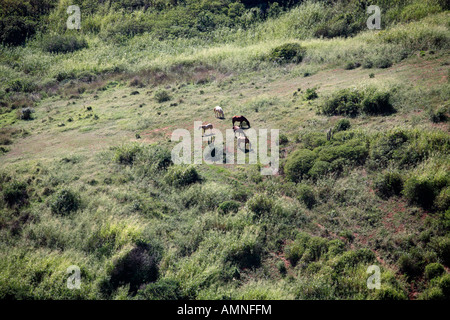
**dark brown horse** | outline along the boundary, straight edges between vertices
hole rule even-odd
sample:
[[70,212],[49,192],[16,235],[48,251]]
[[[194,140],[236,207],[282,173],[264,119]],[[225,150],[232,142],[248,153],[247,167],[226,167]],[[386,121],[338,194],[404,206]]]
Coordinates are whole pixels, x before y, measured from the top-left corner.
[[233,116],[232,119],[233,127],[235,124],[235,122],[239,122],[240,123],[239,125],[241,128],[242,122],[246,122],[249,128],[250,128],[250,124],[248,120],[248,119],[241,115],[242,116]]

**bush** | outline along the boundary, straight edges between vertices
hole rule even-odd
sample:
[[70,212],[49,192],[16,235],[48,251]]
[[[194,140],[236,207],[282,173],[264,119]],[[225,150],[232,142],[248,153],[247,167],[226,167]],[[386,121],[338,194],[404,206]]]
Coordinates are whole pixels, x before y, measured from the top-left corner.
[[441,107],[435,112],[432,111],[432,109],[429,113],[429,117],[432,122],[437,123],[442,122],[446,122],[448,119],[447,115],[447,111],[445,107]]
[[176,280],[166,279],[161,279],[156,282],[147,284],[146,286],[138,291],[136,297],[137,299],[148,300],[184,300],[189,298],[183,294],[180,283]]
[[299,63],[302,61],[305,51],[299,44],[295,43],[288,43],[277,47],[272,50],[268,57],[268,61],[275,62],[280,64],[287,63]]
[[319,160],[317,161],[316,161],[312,167],[308,172],[309,176],[314,179],[317,179],[323,176],[332,171],[333,167],[329,162]]
[[32,113],[34,113],[34,110],[32,108],[26,107],[27,108],[23,108],[20,110],[18,118],[22,120],[32,120]]
[[428,264],[425,268],[425,277],[430,280],[437,277],[441,276],[445,271],[444,267],[439,263],[430,263],[432,264]]
[[351,89],[343,89],[336,92],[329,97],[324,103],[321,107],[322,112],[327,115],[343,115],[352,117],[356,116],[359,112],[362,98],[362,94],[355,90]]
[[422,177],[420,178],[414,176],[406,180],[404,188],[403,193],[410,203],[418,205],[426,209],[430,209],[432,206],[436,197],[435,190],[433,183],[431,180]]
[[169,167],[168,171],[165,176],[165,180],[168,184],[173,186],[180,187],[186,186],[194,183],[200,180],[200,177],[195,167],[191,165],[189,166],[180,166],[176,165],[178,166],[173,166]]
[[120,164],[131,165],[133,164],[138,155],[142,152],[142,147],[137,144],[132,144],[130,145],[124,145],[116,148],[115,153],[113,157],[113,161]]
[[79,196],[75,193],[67,189],[63,189],[57,193],[51,205],[51,211],[55,214],[66,215],[77,210],[80,205],[80,201]]
[[439,282],[439,286],[443,293],[446,299],[449,299],[450,297],[450,275],[448,274],[446,274],[440,278]]
[[171,151],[166,147],[158,145],[154,145],[147,148],[145,148],[141,151],[137,151],[136,158],[135,162],[139,168],[139,172],[144,175],[149,175],[160,172],[169,168],[173,164],[172,160]]
[[230,212],[238,212],[238,211],[240,207],[240,203],[236,201],[230,200],[231,201],[226,201],[221,203],[218,208],[219,212],[222,214],[226,214]]
[[403,300],[407,299],[406,295],[401,291],[396,290],[392,288],[388,287],[389,288],[380,288],[380,290],[376,290],[376,293],[375,298],[378,300]]
[[438,196],[437,196],[435,201],[435,205],[438,210],[445,211],[449,209],[450,207],[450,187],[448,187],[443,189],[442,189]]
[[279,144],[282,145],[286,145],[289,141],[288,137],[284,134],[280,134],[279,139]]
[[308,175],[309,170],[313,167],[316,157],[315,153],[310,150],[306,149],[297,150],[288,156],[286,163],[284,167],[284,171],[288,179],[293,182],[298,182]]
[[159,103],[166,102],[164,101],[169,101],[171,98],[169,94],[166,90],[162,89],[160,89],[156,91],[154,95],[155,100]]
[[344,131],[348,130],[351,126],[350,121],[347,119],[340,119],[336,124],[334,127],[334,128],[333,132],[337,132]]
[[419,254],[415,251],[414,250],[412,254],[403,254],[398,260],[400,272],[405,273],[408,277],[409,278],[413,278],[421,274],[423,270],[423,261],[421,255]]
[[14,15],[10,16],[1,16],[0,23],[0,42],[1,44],[17,46],[23,44],[27,38],[35,34],[36,30],[36,22],[32,20],[28,17],[25,17]]
[[161,257],[160,247],[149,243],[139,242],[136,246],[125,255],[116,261],[110,273],[110,277],[109,286],[105,284],[104,292],[109,293],[114,289],[124,285],[129,284],[131,293],[135,293],[139,289],[141,285],[157,280],[159,273],[158,265]]
[[65,35],[53,34],[51,35],[47,35],[42,38],[41,41],[42,48],[46,51],[52,53],[63,53],[63,54],[83,49],[88,47],[87,41],[82,37],[74,35]]
[[306,206],[310,209],[315,205],[316,201],[313,190],[310,186],[303,184],[299,184],[297,187],[299,201],[303,202]]
[[386,92],[379,92],[374,89],[368,89],[364,95],[364,99],[362,101],[362,107],[361,109],[363,113],[370,115],[380,115],[393,113],[395,111],[390,101],[390,93]]
[[16,181],[13,181],[13,182],[7,185],[3,190],[3,198],[7,205],[11,207],[14,206],[19,206],[19,207],[27,203],[28,199],[28,195],[26,185],[25,183]]
[[304,96],[305,100],[313,100],[318,98],[318,95],[316,91],[316,88],[308,88],[305,93]]
[[449,266],[450,264],[450,238],[448,237],[437,237],[439,238],[434,238],[432,241],[432,245],[437,254],[439,258],[443,263],[444,265]]
[[400,195],[403,188],[403,179],[400,173],[396,172],[386,172],[375,184],[376,193],[381,197],[386,199],[392,196],[396,196]]
[[266,213],[270,213],[274,205],[274,204],[273,200],[268,198],[265,194],[257,194],[248,200],[246,204],[247,208],[258,216],[259,216]]

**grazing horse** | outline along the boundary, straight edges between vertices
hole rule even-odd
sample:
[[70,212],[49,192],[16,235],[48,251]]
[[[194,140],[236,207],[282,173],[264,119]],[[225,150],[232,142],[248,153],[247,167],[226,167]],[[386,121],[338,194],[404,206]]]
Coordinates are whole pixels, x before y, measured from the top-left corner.
[[238,132],[240,137],[241,133],[243,133],[245,137],[245,134],[242,129],[241,127],[237,126],[233,126],[233,129],[235,136],[237,131]]
[[233,116],[232,119],[233,127],[235,124],[235,122],[239,122],[240,124],[239,126],[243,125],[242,124],[242,122],[246,122],[249,128],[250,128],[250,124],[248,120],[248,119],[241,115],[242,116]]
[[204,125],[202,125],[198,128],[203,130],[203,135],[207,129],[211,129],[212,131],[213,127],[213,126],[211,123]]
[[251,144],[248,138],[249,137],[243,136],[244,137],[240,136],[237,139],[237,146],[239,147],[242,142],[244,142],[244,149],[247,149],[247,143],[248,145],[249,150],[251,148]]
[[220,106],[216,106],[214,109],[215,116],[220,118],[224,118],[224,114],[223,110]]

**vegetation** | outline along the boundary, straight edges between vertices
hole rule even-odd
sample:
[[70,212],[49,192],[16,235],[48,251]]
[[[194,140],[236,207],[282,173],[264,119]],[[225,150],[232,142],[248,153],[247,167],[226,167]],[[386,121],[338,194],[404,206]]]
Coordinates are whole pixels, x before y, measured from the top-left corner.
[[[450,268],[449,80],[449,5],[444,0],[312,1],[128,1],[75,0],[82,10],[81,30],[66,30],[68,0],[0,0],[0,233],[0,299],[450,299]],[[192,145],[199,142],[194,133],[193,121],[212,123],[217,130],[230,129],[232,115],[245,115],[256,129],[279,129],[280,164],[274,175],[261,175],[262,159],[253,164],[229,164],[224,146],[224,164],[173,164],[172,151],[179,142],[170,140],[176,128],[190,131]],[[382,8],[382,30],[367,30],[367,6],[375,3]],[[83,283],[79,291],[66,288],[68,266],[79,266]],[[367,289],[368,266],[377,264],[381,270],[381,289]],[[212,110],[218,104],[225,110],[225,120],[216,119]],[[216,144],[206,130],[202,146]],[[251,149],[261,149],[261,139]]]

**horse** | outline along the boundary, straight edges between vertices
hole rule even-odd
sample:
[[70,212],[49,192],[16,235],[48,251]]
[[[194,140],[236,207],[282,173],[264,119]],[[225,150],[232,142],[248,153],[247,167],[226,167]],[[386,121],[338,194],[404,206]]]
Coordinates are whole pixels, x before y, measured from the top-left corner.
[[237,139],[237,146],[239,147],[242,142],[244,142],[244,149],[247,149],[247,143],[248,145],[249,150],[251,148],[251,144],[248,138],[249,137],[243,136],[244,137],[240,136]]
[[198,128],[203,130],[203,134],[205,134],[205,132],[207,129],[211,129],[212,131],[213,127],[213,126],[210,122],[209,124],[203,125],[202,125]]
[[244,137],[245,135],[245,134],[242,129],[241,127],[237,126],[233,126],[233,129],[235,136],[237,131],[238,132],[240,137],[241,133],[244,133]]
[[224,118],[224,114],[223,110],[220,106],[216,106],[214,109],[215,116],[220,118]]
[[239,125],[241,128],[242,122],[246,122],[247,123],[249,128],[250,128],[250,124],[248,120],[248,119],[241,115],[242,116],[233,116],[232,119],[232,123],[234,127],[235,123],[235,122],[239,122],[241,124]]

